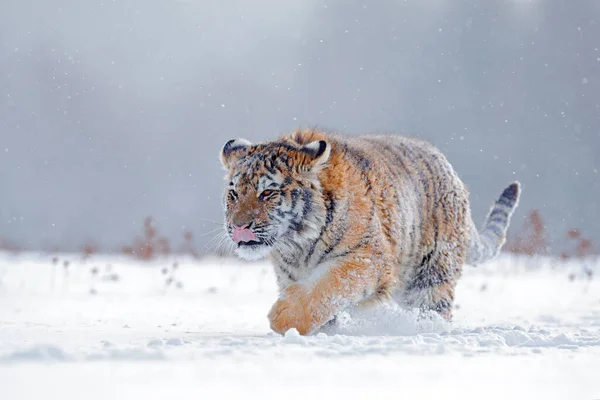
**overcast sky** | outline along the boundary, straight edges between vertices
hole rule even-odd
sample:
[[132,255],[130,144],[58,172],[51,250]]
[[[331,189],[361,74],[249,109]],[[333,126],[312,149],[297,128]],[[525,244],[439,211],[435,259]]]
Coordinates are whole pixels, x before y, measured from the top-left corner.
[[155,217],[159,230],[178,244],[185,229],[193,230],[200,249],[223,218],[220,203],[223,173],[218,160],[219,150],[228,138],[243,137],[258,142],[301,127],[318,127],[350,134],[387,132],[413,135],[428,139],[444,151],[470,189],[475,220],[480,225],[491,203],[508,183],[518,178],[524,185],[522,202],[513,223],[516,228],[531,209],[540,208],[556,252],[564,250],[566,229],[576,227],[600,243],[600,182],[598,157],[600,144],[600,1],[396,1],[312,0],[200,1],[132,0],[84,1],[3,0],[0,4],[0,237],[30,249],[58,247],[69,251],[93,240],[109,251],[130,243],[147,215]]

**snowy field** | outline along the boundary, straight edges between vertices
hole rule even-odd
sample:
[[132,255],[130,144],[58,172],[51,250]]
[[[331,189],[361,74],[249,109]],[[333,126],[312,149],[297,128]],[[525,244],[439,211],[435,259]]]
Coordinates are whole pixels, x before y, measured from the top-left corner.
[[600,262],[570,263],[541,259],[503,257],[479,268],[467,267],[457,290],[457,308],[452,325],[439,320],[417,321],[411,313],[388,306],[367,314],[351,313],[342,315],[338,327],[308,338],[289,332],[284,338],[270,332],[266,315],[276,296],[274,276],[268,264],[246,264],[228,258],[199,261],[179,260],[175,269],[173,259],[146,263],[120,257],[96,257],[82,262],[80,256],[64,255],[53,261],[49,255],[0,255],[0,399],[171,399],[223,398],[231,394],[238,398],[424,398],[438,396],[445,398],[600,399]]

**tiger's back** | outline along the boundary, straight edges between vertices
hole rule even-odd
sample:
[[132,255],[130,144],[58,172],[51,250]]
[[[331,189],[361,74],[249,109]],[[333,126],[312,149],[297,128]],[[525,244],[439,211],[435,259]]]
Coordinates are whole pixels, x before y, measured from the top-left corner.
[[[325,189],[338,194],[337,204],[341,212],[331,222],[331,230],[336,233],[329,238],[335,243],[340,240],[341,253],[360,250],[362,245],[366,253],[377,254],[381,262],[374,264],[386,272],[374,292],[380,300],[392,296],[412,307],[432,308],[446,314],[453,298],[453,286],[465,261],[470,219],[467,190],[445,157],[432,145],[419,139],[394,136],[368,136],[355,138],[330,138],[332,149],[329,168],[323,170],[320,181]],[[322,246],[320,250],[325,254],[332,254],[329,246]],[[335,177],[340,173],[344,174],[343,180]],[[308,136],[307,140],[315,140],[315,136]],[[359,203],[353,208],[351,203]],[[333,253],[332,258],[340,253]]]
[[[288,182],[279,185],[280,195],[279,213],[293,221],[279,239],[274,241],[268,254],[275,267],[282,296],[270,312],[271,326],[278,332],[294,326],[302,332],[312,332],[348,305],[393,299],[409,307],[433,310],[450,319],[455,285],[463,264],[481,262],[494,256],[504,241],[507,225],[518,198],[518,187],[505,198],[500,211],[492,212],[495,221],[480,236],[471,219],[467,190],[445,157],[431,144],[417,139],[395,136],[346,137],[311,131],[299,133],[247,149],[241,153],[250,160],[244,164],[268,182]],[[311,156],[316,156],[320,161],[311,167]],[[285,157],[279,152],[285,147]]]

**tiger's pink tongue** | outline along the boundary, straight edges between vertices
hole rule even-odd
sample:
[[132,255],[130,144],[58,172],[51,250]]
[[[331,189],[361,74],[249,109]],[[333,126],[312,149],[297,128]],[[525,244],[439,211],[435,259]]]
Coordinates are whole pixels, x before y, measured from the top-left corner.
[[233,234],[233,239],[236,243],[245,242],[256,241],[256,237],[255,235],[251,230],[247,229],[234,229]]

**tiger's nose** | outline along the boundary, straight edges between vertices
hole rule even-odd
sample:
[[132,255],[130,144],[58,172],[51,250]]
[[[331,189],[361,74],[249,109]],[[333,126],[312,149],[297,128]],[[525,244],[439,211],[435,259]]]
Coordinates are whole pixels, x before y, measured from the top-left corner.
[[249,220],[241,219],[237,218],[239,219],[234,219],[232,223],[234,229],[242,230],[245,229],[251,229],[253,225],[253,221]]

